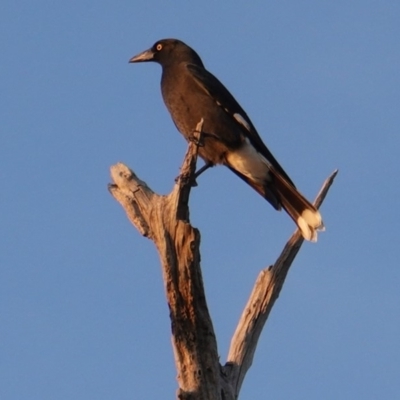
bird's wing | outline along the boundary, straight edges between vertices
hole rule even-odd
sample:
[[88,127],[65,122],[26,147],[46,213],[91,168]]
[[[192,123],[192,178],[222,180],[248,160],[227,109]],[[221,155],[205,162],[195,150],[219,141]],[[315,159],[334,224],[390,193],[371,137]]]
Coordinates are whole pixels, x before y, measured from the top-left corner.
[[277,171],[283,175],[286,180],[294,186],[294,184],[269,150],[264,143],[255,128],[250,119],[245,112],[232,95],[220,81],[213,75],[205,69],[200,66],[193,64],[187,64],[186,66],[189,72],[196,82],[208,95],[212,97],[215,101],[234,121],[240,128],[243,133],[250,141],[254,148],[268,160]]

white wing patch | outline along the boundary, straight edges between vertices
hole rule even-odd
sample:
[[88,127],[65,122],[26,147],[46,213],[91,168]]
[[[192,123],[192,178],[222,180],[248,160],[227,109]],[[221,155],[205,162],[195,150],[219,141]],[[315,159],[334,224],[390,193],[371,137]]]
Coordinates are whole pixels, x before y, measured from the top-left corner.
[[246,138],[241,148],[234,151],[229,152],[226,157],[229,165],[234,169],[250,179],[256,182],[260,183],[264,183],[267,178],[268,180],[268,172],[270,168],[270,164],[265,157],[260,154],[254,147],[247,138]]
[[240,114],[236,113],[232,115],[234,116],[234,118],[243,126],[250,132],[251,130],[250,125]]

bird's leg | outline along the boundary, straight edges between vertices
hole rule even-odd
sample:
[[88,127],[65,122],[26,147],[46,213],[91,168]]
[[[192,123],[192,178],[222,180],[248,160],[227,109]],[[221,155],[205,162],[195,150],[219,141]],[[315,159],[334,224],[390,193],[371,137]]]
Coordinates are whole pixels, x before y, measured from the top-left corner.
[[[190,142],[194,143],[196,146],[196,159],[198,156],[198,151],[199,147],[203,147],[204,145],[204,139],[203,141],[204,136],[203,127],[204,119],[202,118],[200,122],[197,125],[192,135],[188,138]],[[196,178],[209,167],[206,163],[202,168],[195,172],[191,178],[192,181],[191,184],[193,187],[197,186]]]
[[205,171],[209,168],[213,166],[213,164],[209,162],[206,163],[206,164],[202,166],[199,170],[195,172],[192,178],[192,180],[191,185],[194,187],[198,186],[197,182],[196,180],[198,176],[199,176]]
[[209,162],[206,162],[205,165],[202,166],[199,170],[195,172],[193,178],[195,179],[199,176],[205,171],[209,168],[213,166],[213,164]]
[[[202,118],[201,120],[197,125],[194,131],[193,130],[193,134],[187,137],[188,141],[189,141],[195,144],[197,149],[196,154],[196,158],[198,155],[198,148],[204,146],[204,137],[208,135],[202,131],[204,130],[202,130],[204,120]],[[202,173],[213,165],[211,162],[206,162],[199,170],[195,172],[191,178],[191,185],[193,186],[197,186],[196,178],[202,174]]]

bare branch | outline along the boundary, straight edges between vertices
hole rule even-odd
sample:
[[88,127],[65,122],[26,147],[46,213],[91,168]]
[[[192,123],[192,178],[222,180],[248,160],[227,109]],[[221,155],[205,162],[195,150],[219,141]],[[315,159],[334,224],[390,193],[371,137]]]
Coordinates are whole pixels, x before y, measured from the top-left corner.
[[[242,383],[247,372],[251,365],[261,332],[272,308],[275,302],[278,297],[290,267],[304,240],[298,228],[287,243],[274,265],[261,271],[257,279],[254,287],[247,304],[243,312],[234,335],[232,339],[227,362],[224,369],[234,390],[236,396],[238,396]],[[338,172],[336,169],[326,180],[315,200],[314,205],[319,208],[323,201]]]
[[111,176],[115,184],[109,184],[108,188],[113,197],[120,203],[125,210],[129,219],[142,235],[146,237],[151,237],[150,232],[150,228],[146,221],[147,216],[149,212],[149,205],[154,197],[158,197],[147,185],[147,184],[139,179],[128,167],[121,163],[118,163],[111,167]]

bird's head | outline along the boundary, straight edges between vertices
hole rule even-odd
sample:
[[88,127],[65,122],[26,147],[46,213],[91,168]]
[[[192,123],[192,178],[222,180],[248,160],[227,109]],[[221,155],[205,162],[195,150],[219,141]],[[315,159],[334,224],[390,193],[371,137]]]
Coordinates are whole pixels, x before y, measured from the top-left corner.
[[195,64],[203,67],[203,64],[200,58],[196,52],[180,40],[174,39],[163,39],[156,42],[151,48],[136,55],[129,60],[130,63],[153,61],[157,62],[164,67],[174,63],[178,63],[185,62]]

